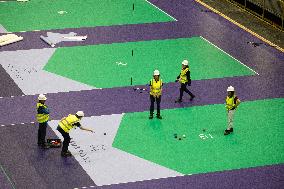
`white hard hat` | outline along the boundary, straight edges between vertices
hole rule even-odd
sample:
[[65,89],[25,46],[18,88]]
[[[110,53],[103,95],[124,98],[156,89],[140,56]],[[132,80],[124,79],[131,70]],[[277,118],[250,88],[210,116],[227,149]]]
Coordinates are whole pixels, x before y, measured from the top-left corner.
[[182,65],[188,66],[187,65],[189,64],[188,60],[184,60],[182,61]]
[[154,73],[154,77],[156,75],[160,75],[159,70],[155,70]]
[[38,100],[46,100],[47,99],[45,95],[44,94],[40,94],[38,97]]
[[76,114],[77,116],[84,117],[84,112],[82,111],[78,111]]
[[234,87],[230,86],[227,88],[227,92],[230,92],[235,91]]

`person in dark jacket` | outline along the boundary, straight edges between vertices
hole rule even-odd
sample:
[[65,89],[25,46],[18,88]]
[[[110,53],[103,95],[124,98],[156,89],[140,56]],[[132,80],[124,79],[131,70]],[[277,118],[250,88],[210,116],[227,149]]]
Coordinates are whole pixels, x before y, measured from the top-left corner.
[[49,110],[46,104],[45,105],[46,99],[47,99],[45,95],[41,94],[38,97],[37,110],[37,114],[36,116],[38,124],[39,122],[38,135],[38,146],[39,146],[45,149],[49,148],[49,144],[48,146],[45,141],[46,133],[46,129],[48,125],[49,115]]
[[191,86],[190,70],[188,64],[189,64],[188,60],[183,60],[182,64],[182,68],[180,73],[176,80],[177,83],[179,81],[181,85],[180,88],[180,95],[178,99],[174,102],[178,103],[182,102],[183,92],[185,92],[190,95],[191,99],[190,97],[191,102],[195,96],[195,95],[190,92],[187,88],[186,85]]
[[162,119],[162,116],[160,114],[160,106],[162,93],[162,89],[163,83],[161,78],[160,77],[160,72],[157,70],[155,70],[153,75],[153,79],[151,79],[150,84],[150,104],[151,102],[150,109],[150,114],[149,119],[153,119],[154,108],[154,104],[155,100],[157,104],[157,116],[155,116],[159,119]]

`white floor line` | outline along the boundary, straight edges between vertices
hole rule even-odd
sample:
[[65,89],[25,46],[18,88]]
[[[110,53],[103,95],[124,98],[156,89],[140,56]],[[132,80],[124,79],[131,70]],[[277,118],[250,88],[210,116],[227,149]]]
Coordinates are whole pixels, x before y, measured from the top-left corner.
[[205,38],[201,36],[200,35],[201,38],[209,43],[223,52],[238,62],[247,68],[252,71],[256,74],[259,75],[259,73],[258,73],[243,63],[241,62],[237,59],[232,56],[231,55],[220,48]]
[[12,126],[17,125],[22,125],[31,124],[35,124],[35,122],[29,122],[25,123],[11,123],[4,125],[5,124],[0,125],[0,127]]
[[176,21],[178,21],[178,20],[164,11],[158,7],[147,0],[145,0],[145,1],[153,6],[157,9],[161,11],[162,12]]
[[41,30],[35,29],[37,30],[32,30],[28,31],[30,30],[26,31],[19,31],[19,33],[31,32],[36,31],[43,31]]
[[[11,98],[23,96],[28,96],[26,95],[20,95],[18,96],[12,96],[8,97],[10,96],[4,97],[0,97],[1,98]],[[37,95],[39,94],[34,94]]]
[[12,181],[6,172],[2,165],[0,163],[0,167],[2,171],[8,180],[11,185],[13,189],[16,189]]
[[4,26],[0,24],[0,33],[3,33],[1,35],[7,34],[12,32],[8,32],[8,31]]
[[76,188],[73,189],[85,189],[90,188],[95,188],[97,186],[92,186],[94,185],[90,186],[79,187],[79,188],[78,187]]

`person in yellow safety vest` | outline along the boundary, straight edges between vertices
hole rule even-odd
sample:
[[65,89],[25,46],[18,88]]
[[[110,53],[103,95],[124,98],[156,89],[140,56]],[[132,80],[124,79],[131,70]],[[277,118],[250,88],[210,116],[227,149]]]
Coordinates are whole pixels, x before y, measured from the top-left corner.
[[225,105],[227,112],[227,119],[228,123],[227,128],[224,132],[224,135],[227,135],[233,132],[233,122],[234,114],[237,108],[241,102],[238,98],[235,93],[235,91],[234,87],[230,86],[227,88],[228,96],[226,98],[226,107]]
[[186,87],[187,85],[190,86],[191,86],[190,70],[188,64],[189,64],[188,60],[183,60],[182,64],[182,68],[180,73],[176,80],[177,83],[179,81],[181,85],[180,90],[180,94],[179,98],[175,101],[175,103],[179,103],[182,102],[183,92],[185,92],[191,96],[190,101],[192,101],[195,96],[195,95],[190,92]]
[[153,79],[151,79],[150,84],[150,103],[151,101],[150,110],[150,114],[149,119],[153,119],[154,108],[154,104],[155,100],[157,104],[157,113],[156,117],[159,119],[163,119],[162,118],[160,114],[160,105],[162,92],[162,88],[163,84],[161,79],[160,78],[160,74],[158,70],[155,70],[153,75]]
[[38,124],[39,122],[38,135],[38,146],[39,146],[45,149],[49,148],[49,144],[48,146],[45,141],[46,133],[46,129],[48,125],[49,115],[49,110],[46,104],[45,103],[47,99],[45,95],[41,94],[38,96],[38,100],[39,100],[36,106],[37,110],[37,114],[36,117]]
[[82,130],[91,131],[89,132],[94,132],[93,130],[82,127],[80,123],[81,119],[85,116],[84,115],[83,111],[79,111],[74,115],[70,114],[66,117],[62,118],[59,123],[57,129],[61,134],[63,137],[64,138],[63,145],[61,153],[61,156],[65,157],[70,156],[72,156],[71,152],[68,149],[68,148],[70,141],[70,136],[69,134],[70,130],[74,128],[74,127],[78,127]]

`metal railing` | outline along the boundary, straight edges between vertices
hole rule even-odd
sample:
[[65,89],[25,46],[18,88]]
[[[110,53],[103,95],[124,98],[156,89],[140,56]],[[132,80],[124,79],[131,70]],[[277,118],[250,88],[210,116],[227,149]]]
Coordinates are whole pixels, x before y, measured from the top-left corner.
[[232,3],[236,3],[242,8],[250,12],[264,20],[267,21],[283,30],[284,30],[284,0],[226,0]]

